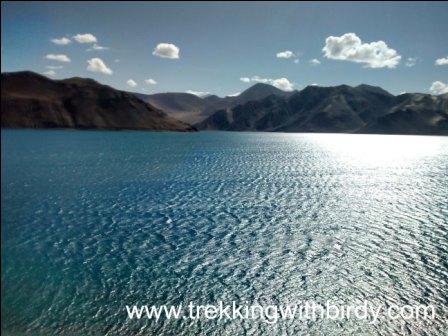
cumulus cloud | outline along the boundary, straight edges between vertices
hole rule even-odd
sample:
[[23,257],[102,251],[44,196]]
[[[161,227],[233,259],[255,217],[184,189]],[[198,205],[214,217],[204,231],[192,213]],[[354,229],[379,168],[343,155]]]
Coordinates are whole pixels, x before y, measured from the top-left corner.
[[326,38],[325,45],[322,51],[324,52],[324,56],[330,59],[350,61],[352,62],[365,64],[365,67],[372,68],[395,68],[399,63],[402,57],[393,49],[388,47],[388,45],[383,41],[379,41],[368,43],[362,43],[361,39],[354,33],[347,33],[341,36],[330,36]]
[[291,51],[289,50],[285,50],[287,51],[278,52],[276,55],[277,58],[281,58],[288,59],[296,57],[296,55]]
[[137,86],[137,84],[134,80],[130,79],[126,82],[128,86],[133,88]]
[[187,90],[186,93],[192,94],[202,98],[207,96],[211,94],[208,92],[197,91],[191,90]]
[[57,66],[47,65],[46,68],[52,70],[56,70],[61,69],[64,67],[61,65]]
[[429,90],[432,94],[437,95],[448,93],[448,84],[445,83],[440,81],[436,81],[434,82],[433,82]]
[[86,50],[89,51],[97,51],[108,50],[109,48],[110,47],[106,47],[98,45],[99,44],[94,43],[92,47]]
[[284,91],[292,91],[294,88],[294,83],[290,82],[287,78],[281,78],[275,79],[267,78],[263,78],[259,76],[253,76],[251,77],[242,77],[239,79],[243,82],[247,83],[252,82],[269,84],[280,89]]
[[43,72],[43,74],[48,76],[53,77],[57,74],[56,73],[54,70],[50,70]]
[[448,56],[446,57],[440,58],[435,61],[435,65],[448,65]]
[[317,59],[315,57],[314,59],[312,59],[308,62],[312,65],[318,65],[322,63]]
[[57,38],[51,39],[51,42],[58,45],[67,45],[71,43],[71,40],[70,39],[66,37],[61,37],[63,38]]
[[97,43],[97,38],[93,35],[89,33],[84,33],[86,34],[78,34],[72,37],[74,38],[76,42],[81,43]]
[[150,79],[146,79],[145,82],[146,84],[151,85],[156,85],[157,83],[154,79],[148,78]]
[[160,58],[178,59],[179,57],[179,49],[176,45],[169,43],[159,43],[154,49],[152,54],[155,56],[162,57]]
[[294,84],[291,82],[286,78],[281,78],[277,79],[273,79],[272,81],[272,85],[284,91],[292,91],[294,88]]
[[103,61],[102,59],[98,58],[93,58],[87,61],[88,64],[87,69],[87,70],[93,72],[97,72],[105,74],[110,75],[114,72],[109,68],[107,66]]
[[228,94],[227,97],[235,97],[240,95],[242,93],[240,92],[235,92],[237,93]]
[[405,66],[408,67],[412,67],[416,65],[418,59],[415,57],[408,57],[405,62]]
[[62,54],[48,54],[45,56],[45,60],[46,59],[54,61],[63,62],[68,63],[66,62],[71,62],[70,58],[66,55]]

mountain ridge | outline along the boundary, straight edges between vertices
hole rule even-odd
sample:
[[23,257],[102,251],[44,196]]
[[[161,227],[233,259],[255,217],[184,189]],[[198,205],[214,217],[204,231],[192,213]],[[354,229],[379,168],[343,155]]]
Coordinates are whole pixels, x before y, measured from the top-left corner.
[[436,96],[418,93],[395,96],[381,88],[364,84],[354,87],[343,85],[329,87],[309,86],[288,96],[270,96],[258,101],[251,101],[226,109],[221,109],[195,125],[198,129],[207,130],[295,132],[365,133],[398,134],[425,134],[448,135],[448,94]]
[[89,78],[74,77],[61,80],[53,80],[30,71],[6,72],[1,74],[1,126],[7,128],[68,128],[91,129],[123,129],[165,131],[196,131],[194,127],[170,117],[162,111],[139,99],[135,95],[120,91]]
[[286,92],[268,84],[258,83],[250,87],[237,96],[220,97],[213,95],[202,97],[187,93],[177,92],[159,93],[150,95],[121,91],[88,78],[75,77],[59,80],[53,80],[35,73],[26,72],[2,73],[2,127],[56,128],[133,129],[190,131],[197,129],[204,130],[294,132],[367,133],[394,134],[429,134],[448,135],[448,94],[436,96],[422,93],[408,93],[394,95],[379,87],[366,84],[351,86],[345,84],[326,87],[311,85],[301,90]]
[[283,91],[271,85],[263,83],[257,83],[247,89],[237,96],[233,96],[219,97],[215,95],[209,95],[202,98],[190,93],[180,92],[172,92],[158,93],[147,95],[148,94],[135,93],[139,98],[165,111],[170,115],[175,118],[188,123],[194,124],[203,120],[219,109],[231,108],[237,105],[245,103],[249,101],[262,99],[273,94],[281,96],[287,96],[295,91],[289,92]]

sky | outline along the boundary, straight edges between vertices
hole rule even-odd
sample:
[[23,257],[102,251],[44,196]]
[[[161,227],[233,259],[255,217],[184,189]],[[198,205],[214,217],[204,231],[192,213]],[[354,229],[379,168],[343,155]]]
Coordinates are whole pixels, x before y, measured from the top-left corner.
[[76,76],[93,78],[118,89],[144,93],[167,92],[190,92],[200,95],[209,93],[221,96],[235,95],[258,82],[268,83],[284,90],[302,89],[308,85],[331,86],[343,84],[353,85],[366,84],[380,86],[394,94],[405,92],[421,92],[437,94],[448,92],[448,2],[208,2],[1,2],[1,72],[30,70],[58,79]]

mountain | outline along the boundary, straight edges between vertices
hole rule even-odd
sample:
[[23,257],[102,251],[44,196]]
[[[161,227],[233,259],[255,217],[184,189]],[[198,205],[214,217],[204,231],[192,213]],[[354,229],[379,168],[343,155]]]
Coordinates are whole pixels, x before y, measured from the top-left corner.
[[234,104],[235,105],[243,104],[247,102],[252,101],[259,100],[267,97],[273,95],[284,97],[290,96],[292,92],[283,91],[271,85],[262,83],[257,83],[252,86],[244,91],[240,95],[233,97],[229,97]]
[[220,105],[208,101],[206,98],[201,98],[193,94],[178,92],[174,92],[172,93],[159,93],[150,95],[135,93],[136,96],[155,107],[160,109],[167,113],[169,116],[188,123],[197,123],[204,119],[209,115],[206,111],[212,112],[217,111],[215,107]]
[[192,131],[197,129],[187,123],[194,123],[195,127],[202,130],[298,132],[409,134],[435,134],[448,135],[448,94],[437,96],[419,93],[412,93],[395,96],[379,87],[364,85],[353,87],[346,85],[330,87],[309,86],[300,91],[285,92],[267,84],[258,83],[236,96],[222,98],[212,95],[203,98],[187,93],[164,93],[148,95],[119,91],[90,79],[76,77],[63,80],[55,80],[30,72],[18,72],[1,74],[1,127],[25,128],[126,129]]
[[327,87],[309,86],[302,90],[288,95],[271,95],[263,99],[251,101],[230,108],[220,109],[201,122],[195,125],[198,129],[207,130],[256,131],[302,132],[371,133],[400,134],[448,134],[448,103],[447,95],[435,96],[424,94],[410,94],[395,96],[378,87],[363,85],[355,87],[342,85],[333,87]]
[[229,96],[222,98],[215,95],[210,95],[202,98],[192,94],[175,92],[176,93],[160,93],[149,95],[135,93],[136,96],[156,107],[161,109],[171,116],[182,121],[193,124],[201,122],[218,110],[229,108],[252,101],[263,99],[271,95],[275,95],[283,97],[289,96],[292,92],[286,92],[267,84],[261,83],[257,83],[237,96]]
[[73,78],[62,80],[53,80],[32,72],[1,73],[1,126],[12,128],[70,128],[93,129],[125,129],[148,130],[187,131],[196,130],[191,126],[168,116],[163,112],[131,94],[101,84],[91,79],[79,78]]
[[404,94],[397,97],[398,104],[391,109],[388,113],[378,118],[359,131],[366,133],[401,134],[421,134],[448,135],[448,94],[436,96],[414,93],[416,94]]

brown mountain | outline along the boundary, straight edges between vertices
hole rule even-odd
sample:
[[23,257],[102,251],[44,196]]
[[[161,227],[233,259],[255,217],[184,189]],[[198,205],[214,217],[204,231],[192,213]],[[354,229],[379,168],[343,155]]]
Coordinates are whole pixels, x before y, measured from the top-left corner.
[[163,112],[138,98],[132,94],[114,89],[90,79],[80,78],[73,78],[62,80],[53,80],[32,72],[1,73],[1,126],[11,128],[68,128],[91,129],[123,129],[169,131],[192,131],[196,129],[192,126],[168,116]]

